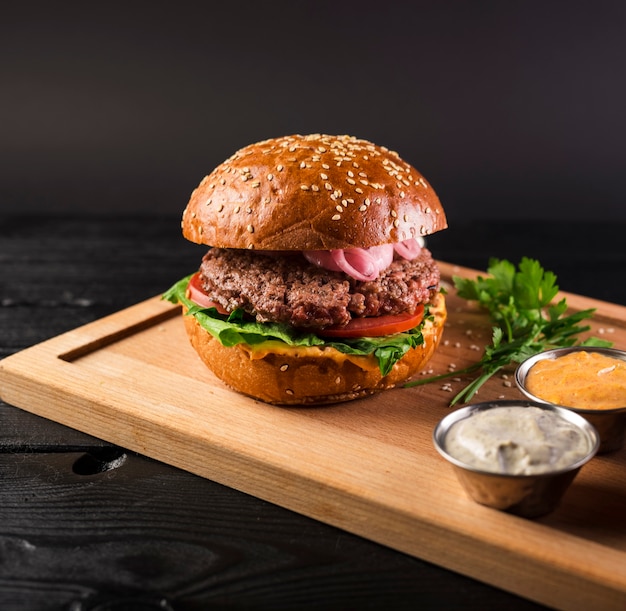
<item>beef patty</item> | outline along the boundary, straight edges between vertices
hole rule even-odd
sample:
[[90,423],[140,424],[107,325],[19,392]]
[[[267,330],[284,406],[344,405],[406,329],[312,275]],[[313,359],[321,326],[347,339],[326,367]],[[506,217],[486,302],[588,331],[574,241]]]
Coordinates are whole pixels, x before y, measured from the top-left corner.
[[261,322],[283,322],[295,327],[321,328],[337,324],[345,324],[354,316],[361,317],[414,312],[419,304],[429,302],[439,288],[439,270],[429,251],[425,249],[412,261],[396,257],[389,267],[374,281],[358,281],[341,272],[328,271],[309,263],[300,252],[281,252],[263,254],[246,250],[212,248],[205,254],[200,268],[203,287],[208,295],[228,311],[241,308]]

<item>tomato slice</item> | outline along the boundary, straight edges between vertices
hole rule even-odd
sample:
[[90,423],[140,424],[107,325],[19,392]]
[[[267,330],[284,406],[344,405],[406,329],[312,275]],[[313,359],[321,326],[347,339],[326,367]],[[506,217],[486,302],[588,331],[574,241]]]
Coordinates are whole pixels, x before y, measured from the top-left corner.
[[215,308],[220,314],[229,314],[222,306],[211,299],[204,291],[200,282],[200,273],[198,272],[192,276],[188,284],[187,293],[188,298],[198,305],[204,308]]
[[316,333],[322,337],[341,338],[377,337],[399,333],[410,330],[420,324],[423,318],[424,312],[424,306],[420,304],[414,314],[404,313],[396,315],[384,315],[376,317],[353,318],[347,325],[339,326],[332,326]]

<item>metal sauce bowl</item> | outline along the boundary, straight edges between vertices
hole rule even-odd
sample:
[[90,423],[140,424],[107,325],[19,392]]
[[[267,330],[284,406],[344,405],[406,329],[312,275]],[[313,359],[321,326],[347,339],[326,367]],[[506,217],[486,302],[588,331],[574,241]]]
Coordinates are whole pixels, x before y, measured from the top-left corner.
[[[612,409],[587,409],[565,406],[561,406],[582,416],[596,428],[600,436],[600,447],[597,453],[605,453],[617,450],[623,447],[626,433],[626,406]],[[515,373],[515,380],[518,387],[523,394],[532,401],[550,405],[554,404],[531,393],[526,387],[526,382],[529,371],[537,362],[546,359],[555,359],[570,353],[579,351],[594,352],[617,359],[626,361],[626,351],[610,348],[575,346],[574,347],[554,349],[542,352],[527,359],[518,366]]]
[[[531,401],[512,401],[508,400],[474,404],[458,409],[444,417],[436,426],[433,433],[433,441],[437,450],[452,466],[460,483],[468,495],[477,503],[526,518],[535,518],[549,513],[557,507],[567,489],[583,465],[595,455],[599,446],[599,435],[593,426],[585,419],[569,410],[559,407]],[[446,450],[445,440],[451,426],[460,420],[470,417],[476,412],[501,407],[515,407],[534,407],[554,412],[580,429],[588,439],[590,450],[584,457],[562,469],[529,475],[505,474],[490,472],[473,467],[448,454]]]

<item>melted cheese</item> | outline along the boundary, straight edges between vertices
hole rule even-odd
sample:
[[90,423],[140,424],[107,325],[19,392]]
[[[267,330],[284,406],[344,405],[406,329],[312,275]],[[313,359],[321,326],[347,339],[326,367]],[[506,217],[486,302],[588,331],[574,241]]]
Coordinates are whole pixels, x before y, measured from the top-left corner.
[[317,346],[305,347],[306,346],[293,347],[279,341],[268,341],[258,346],[238,345],[248,353],[251,359],[260,359],[264,358],[269,354],[276,354],[286,356],[293,358],[314,358],[327,357],[331,358],[339,363],[349,361],[361,368],[366,370],[369,369],[373,370],[378,369],[378,363],[376,358],[372,356],[356,355],[344,354],[331,347],[321,347]]

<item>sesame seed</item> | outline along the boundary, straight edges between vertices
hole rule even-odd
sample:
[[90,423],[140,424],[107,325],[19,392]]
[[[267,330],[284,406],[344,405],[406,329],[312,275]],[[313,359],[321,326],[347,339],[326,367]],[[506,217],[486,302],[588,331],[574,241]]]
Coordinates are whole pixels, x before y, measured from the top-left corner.
[[226,181],[223,177],[220,181],[221,186],[222,185],[225,185],[226,183]]
[[341,216],[340,214],[335,214],[334,216],[333,214],[332,220],[335,221],[340,220]]
[[276,168],[278,172],[281,172],[284,168],[285,167],[281,164],[279,164]]
[[355,190],[356,193],[363,194],[363,190],[359,187],[356,187]]
[[303,161],[301,162],[299,167],[302,169],[306,168],[306,163]]
[[393,223],[394,227],[398,227],[400,223],[399,219],[395,219]]
[[205,205],[209,206],[210,204],[211,206],[212,200],[211,198],[207,200]]
[[260,186],[260,182],[258,181],[256,181],[251,184],[251,186],[254,188],[259,188]]
[[317,185],[313,185],[312,184],[311,189],[316,192],[319,191],[319,186]]
[[294,395],[294,391],[290,389],[286,389],[285,392],[286,394],[290,395]]
[[307,185],[304,185],[304,184],[300,186],[300,189],[304,191],[307,191],[311,188]]
[[237,213],[240,211],[240,205],[238,205],[234,208],[234,212]]
[[224,209],[224,205],[223,204],[219,204],[218,208],[218,212],[220,212]]
[[283,372],[287,371],[289,367],[289,365],[288,364],[284,364],[280,367],[280,371]]
[[347,182],[352,185],[356,184],[354,180],[355,179],[349,178],[348,177]]
[[254,233],[254,229],[253,225],[249,224],[248,226],[247,224],[247,231],[250,233]]
[[248,175],[246,174],[241,176],[241,180],[245,182],[246,181],[248,180]]
[[395,210],[391,210],[391,212],[390,213],[392,217],[396,218],[397,216],[397,212]]
[[367,206],[369,206],[371,202],[369,198],[365,198],[364,203]]
[[327,179],[328,181],[328,175],[324,173],[321,173],[320,176],[321,179],[326,181]]
[[354,173],[352,171],[348,170],[347,175],[348,173],[348,176],[352,178],[353,176],[354,178]]
[[267,176],[267,180],[270,181],[272,181],[274,177],[275,176],[271,173],[270,172]]
[[331,184],[327,182],[326,184],[325,182],[325,189],[332,192],[333,188]]
[[331,168],[330,167],[328,164],[324,163],[323,165],[322,163],[322,168],[327,170]]
[[367,210],[367,206],[364,204],[359,207],[359,211],[363,212]]
[[246,210],[247,213],[250,214],[254,211],[253,210],[251,207],[247,207]]
[[335,207],[338,212],[343,212],[343,207],[340,205],[338,205]]

